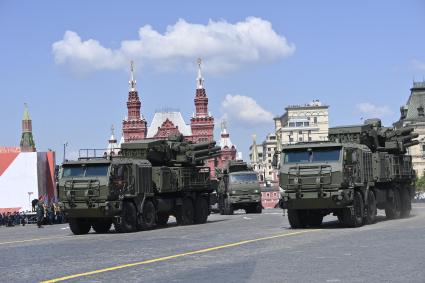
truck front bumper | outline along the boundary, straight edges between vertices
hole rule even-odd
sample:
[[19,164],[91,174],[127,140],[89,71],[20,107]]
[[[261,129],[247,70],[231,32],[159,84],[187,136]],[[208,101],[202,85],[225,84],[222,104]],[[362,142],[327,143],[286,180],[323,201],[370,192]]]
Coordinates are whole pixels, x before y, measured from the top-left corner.
[[261,202],[261,196],[259,195],[231,195],[230,194],[229,199],[232,204],[253,203],[256,203]]
[[279,202],[279,206],[283,209],[333,209],[346,207],[352,204],[354,193],[354,189],[339,189],[341,190],[334,191],[310,192],[303,192],[299,193],[295,192],[288,192],[284,191],[282,194],[282,197]]
[[63,202],[63,208],[68,217],[79,218],[79,217],[84,218],[112,217],[116,216],[120,214],[122,208],[121,201],[107,201],[105,202],[90,202],[92,203],[84,202]]

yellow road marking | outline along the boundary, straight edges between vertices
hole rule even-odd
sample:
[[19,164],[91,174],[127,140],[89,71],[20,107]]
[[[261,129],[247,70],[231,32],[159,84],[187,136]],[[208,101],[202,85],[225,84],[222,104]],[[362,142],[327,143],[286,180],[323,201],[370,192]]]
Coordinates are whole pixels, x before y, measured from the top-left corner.
[[162,257],[148,260],[111,267],[92,271],[71,275],[53,279],[40,282],[43,283],[50,283],[63,281],[72,279],[106,272],[111,271],[137,266],[144,265],[157,262],[165,261],[181,257],[210,252],[222,249],[234,247],[256,242],[297,235],[319,231],[323,229],[316,229],[314,230],[307,230],[296,232],[281,234],[265,237],[248,240],[222,245],[204,249],[183,253]]
[[5,242],[0,242],[0,245],[13,244],[18,243],[22,243],[38,241],[47,240],[56,239],[72,237],[73,236],[55,236],[57,237],[53,237],[37,238],[24,240],[20,240]]

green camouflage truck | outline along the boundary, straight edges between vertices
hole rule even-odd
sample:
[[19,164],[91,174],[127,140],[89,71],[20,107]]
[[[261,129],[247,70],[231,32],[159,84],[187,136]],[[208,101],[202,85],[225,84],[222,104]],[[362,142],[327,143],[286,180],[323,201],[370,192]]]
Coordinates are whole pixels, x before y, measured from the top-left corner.
[[260,187],[257,176],[257,173],[250,169],[245,162],[230,160],[221,171],[218,175],[217,199],[219,212],[223,215],[229,215],[233,214],[234,210],[243,209],[248,213],[262,213],[262,208]]
[[[329,128],[329,142],[319,142],[303,143],[284,146],[280,155],[279,178],[281,193],[280,207],[288,210],[288,219],[292,228],[315,227],[321,225],[324,216],[328,214],[334,214],[344,226],[353,227],[376,222],[377,209],[384,209],[387,218],[392,219],[409,216],[411,208],[411,200],[414,196],[414,189],[415,173],[412,167],[411,156],[406,155],[407,148],[418,143],[414,140],[418,135],[412,133],[412,128],[395,129],[382,127],[380,119],[369,119],[362,125]],[[277,164],[277,153],[273,164]]]
[[216,157],[220,148],[215,146],[215,142],[208,142],[196,144],[185,142],[180,135],[166,140],[146,140],[121,144],[120,156],[105,158],[80,158],[76,161],[64,162],[61,167],[58,182],[58,194],[60,202],[68,218],[71,231],[75,234],[87,234],[92,227],[96,233],[104,233],[110,230],[113,223],[117,232],[133,232],[139,230],[150,229],[157,225],[165,225],[168,221],[170,215],[175,215],[178,225],[187,225],[196,223],[205,223],[210,212],[209,196],[211,192],[210,181],[210,168],[202,165],[204,160]]

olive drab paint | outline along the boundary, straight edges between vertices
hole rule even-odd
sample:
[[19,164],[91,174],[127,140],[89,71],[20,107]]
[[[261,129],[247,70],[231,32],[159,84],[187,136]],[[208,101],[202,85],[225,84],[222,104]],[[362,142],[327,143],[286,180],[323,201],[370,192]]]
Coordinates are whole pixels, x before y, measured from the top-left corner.
[[113,223],[117,232],[131,232],[150,229],[157,225],[165,225],[170,215],[175,215],[178,224],[184,225],[198,223],[205,223],[210,212],[210,205],[209,201],[211,192],[210,171],[209,167],[203,165],[204,160],[213,158],[219,154],[220,148],[215,146],[215,142],[208,142],[195,144],[183,141],[183,136],[173,136],[166,140],[145,140],[134,142],[122,143],[120,155],[104,158],[96,158],[90,157],[80,158],[76,161],[68,161],[63,163],[60,170],[58,184],[59,199],[63,208],[69,219],[71,231],[75,234],[86,234],[92,228],[99,233],[108,232]]
[[333,213],[344,226],[354,227],[374,223],[376,219],[377,209],[384,209],[387,217],[391,219],[409,216],[411,208],[411,200],[414,195],[415,172],[412,167],[411,156],[407,155],[407,148],[418,143],[415,139],[417,134],[412,133],[413,129],[408,127],[397,129],[382,127],[380,119],[369,119],[362,125],[329,128],[329,142],[323,142],[303,143],[284,146],[280,155],[279,179],[281,191],[280,207],[288,210],[288,217],[290,224],[293,228],[313,227],[321,224],[324,216]]

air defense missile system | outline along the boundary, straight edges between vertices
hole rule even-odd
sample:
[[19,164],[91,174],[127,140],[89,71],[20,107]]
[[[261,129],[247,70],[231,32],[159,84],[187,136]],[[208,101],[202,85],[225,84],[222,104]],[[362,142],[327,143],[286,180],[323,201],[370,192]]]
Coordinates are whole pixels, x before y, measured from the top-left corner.
[[229,215],[233,214],[234,210],[243,209],[248,213],[261,213],[262,211],[261,196],[260,187],[257,176],[257,173],[250,169],[246,163],[242,161],[229,160],[221,171],[217,175],[219,181],[217,189],[217,199],[219,212],[224,215]]
[[213,158],[219,154],[220,147],[216,147],[214,142],[208,142],[195,144],[183,141],[182,136],[175,136],[165,140],[145,140],[121,144],[121,154],[115,157],[105,158],[98,158],[86,157],[73,161],[64,162],[60,169],[58,183],[58,193],[59,199],[68,218],[71,231],[75,234],[87,234],[91,227],[98,233],[106,233],[114,223],[116,232],[130,232],[152,228],[156,225],[165,225],[170,215],[175,215],[178,224],[183,225],[205,223],[210,212],[209,208],[210,180],[210,168],[202,165],[204,160]]
[[406,155],[407,148],[418,143],[414,139],[419,135],[412,133],[413,129],[408,127],[397,129],[382,127],[380,119],[369,119],[362,125],[329,128],[329,142],[319,142],[303,143],[284,146],[280,155],[279,173],[281,192],[280,207],[288,210],[288,219],[292,228],[312,227],[321,225],[324,216],[333,213],[344,226],[353,227],[376,222],[377,209],[384,209],[387,218],[392,219],[409,216],[411,208],[411,200],[414,195],[415,172],[412,168],[411,156]]

